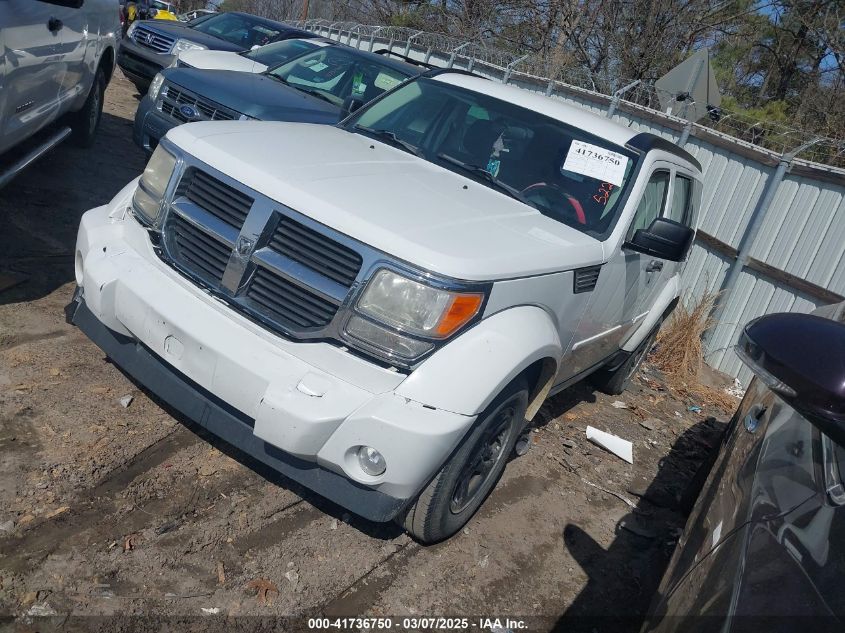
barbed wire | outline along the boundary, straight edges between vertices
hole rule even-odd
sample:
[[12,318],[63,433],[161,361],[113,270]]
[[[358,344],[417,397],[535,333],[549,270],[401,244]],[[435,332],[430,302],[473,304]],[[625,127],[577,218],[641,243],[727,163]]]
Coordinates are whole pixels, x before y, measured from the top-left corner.
[[[427,51],[427,56],[447,57],[457,67],[470,68],[481,65],[498,70],[514,81],[523,78],[611,97],[623,87],[632,86],[620,97],[620,101],[665,117],[670,116],[661,108],[661,95],[651,82],[632,82],[623,78],[594,73],[588,68],[557,65],[553,61],[534,54],[516,54],[499,45],[495,36],[487,33],[464,39],[447,34],[386,25],[366,25],[355,22],[332,22],[320,20],[288,21],[292,25],[359,47],[364,43],[371,43],[374,49],[386,46],[397,52],[409,51],[411,47]],[[696,126],[704,127],[754,146],[780,154],[784,154],[814,139],[814,143],[797,156],[803,160],[845,169],[845,138],[826,137],[775,121],[764,121],[743,111],[720,107],[710,109],[710,115],[696,122]],[[677,121],[685,122],[683,118],[675,115]]]

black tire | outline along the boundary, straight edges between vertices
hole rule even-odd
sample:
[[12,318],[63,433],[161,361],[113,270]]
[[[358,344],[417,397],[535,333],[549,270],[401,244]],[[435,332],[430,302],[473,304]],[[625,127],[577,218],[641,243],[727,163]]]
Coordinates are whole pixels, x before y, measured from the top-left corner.
[[476,423],[453,454],[400,520],[401,525],[420,542],[428,544],[444,540],[459,531],[471,518],[498,482],[524,424],[529,395],[527,381],[521,378],[508,385],[479,417]]
[[614,370],[601,369],[590,375],[590,380],[594,386],[604,393],[610,395],[620,395],[627,389],[653,345],[662,322],[661,319],[636,350],[630,354],[626,360]]
[[96,75],[84,105],[78,112],[73,113],[67,118],[72,130],[70,140],[77,146],[87,148],[93,145],[102,116],[103,102],[106,83],[105,75],[102,68],[98,68]]

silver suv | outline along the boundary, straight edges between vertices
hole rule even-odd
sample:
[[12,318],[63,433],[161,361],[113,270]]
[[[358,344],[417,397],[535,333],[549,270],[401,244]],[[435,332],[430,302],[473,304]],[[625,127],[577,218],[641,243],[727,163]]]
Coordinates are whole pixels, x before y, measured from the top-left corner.
[[120,26],[117,0],[3,0],[0,4],[0,58],[6,61],[0,67],[0,157],[30,138],[33,147],[25,147],[23,156],[16,156],[11,163],[0,168],[0,187],[24,167],[69,136],[79,145],[86,147],[92,144],[101,117],[104,91],[114,69],[116,41]]

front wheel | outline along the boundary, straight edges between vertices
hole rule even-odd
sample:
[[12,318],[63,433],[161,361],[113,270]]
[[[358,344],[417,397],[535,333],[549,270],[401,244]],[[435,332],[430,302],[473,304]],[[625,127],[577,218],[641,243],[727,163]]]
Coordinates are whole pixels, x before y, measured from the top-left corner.
[[481,415],[459,447],[421,494],[403,517],[402,525],[410,534],[423,543],[433,543],[450,537],[462,528],[476,512],[498,481],[524,424],[528,400],[528,385],[524,379],[518,379],[503,390]]
[[69,122],[72,130],[71,141],[79,147],[87,148],[93,145],[96,134],[102,115],[104,95],[106,83],[103,69],[99,68],[96,73],[88,96],[82,109],[69,115]]

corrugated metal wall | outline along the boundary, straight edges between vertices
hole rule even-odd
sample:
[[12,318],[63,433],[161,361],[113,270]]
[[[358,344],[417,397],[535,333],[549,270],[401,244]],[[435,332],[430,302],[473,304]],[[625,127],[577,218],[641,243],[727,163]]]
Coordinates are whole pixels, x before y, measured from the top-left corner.
[[[845,170],[795,160],[796,173],[788,175],[779,185],[751,251],[752,257],[845,297]],[[781,158],[774,153],[722,134],[693,126],[684,147],[701,162],[704,174],[703,198],[699,216],[699,229],[737,249],[757,205]],[[731,350],[744,324],[757,316],[778,311],[808,312],[820,304],[819,300],[745,268],[708,340],[707,363],[747,384],[750,374]],[[734,258],[725,256],[700,243],[695,244],[685,268],[684,279],[689,298],[694,298],[709,290],[719,290]],[[550,85],[549,79],[513,72],[507,82],[529,90],[547,94],[606,116],[610,105],[610,97],[557,83]],[[674,142],[681,138],[686,121],[621,101],[612,118],[633,129],[658,134]],[[389,47],[394,51],[439,66],[447,66],[451,55],[399,42],[374,38],[374,49]],[[502,81],[507,70],[458,56],[453,65]],[[317,26],[316,32],[364,49],[370,48],[370,41]]]

